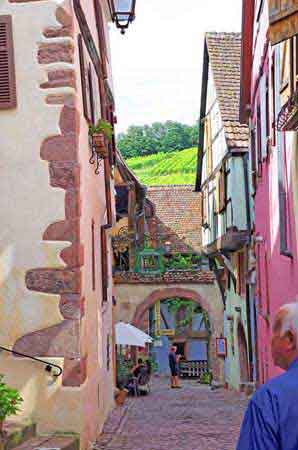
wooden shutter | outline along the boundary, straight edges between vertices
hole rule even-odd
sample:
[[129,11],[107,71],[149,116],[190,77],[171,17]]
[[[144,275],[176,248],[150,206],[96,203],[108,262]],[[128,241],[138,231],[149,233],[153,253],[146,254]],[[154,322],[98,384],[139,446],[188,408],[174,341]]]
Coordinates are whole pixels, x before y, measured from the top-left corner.
[[95,225],[94,220],[92,220],[91,227],[91,236],[92,254],[92,290],[95,290],[96,286],[95,267],[96,263],[95,256]]
[[98,37],[100,52],[101,59],[102,65],[103,77],[107,79],[107,66],[106,62],[108,59],[108,55],[105,34],[105,28],[102,9],[100,4],[100,0],[94,0],[94,7],[96,20],[96,24],[98,33]]
[[267,157],[267,123],[268,119],[267,115],[266,96],[266,82],[267,78],[266,74],[263,74],[260,81],[260,130],[261,134],[260,138],[260,143],[261,147],[260,152],[260,162]]
[[11,109],[17,107],[16,92],[16,84],[15,74],[14,53],[13,38],[12,27],[12,20],[11,16],[4,15],[0,17],[0,109]]
[[257,176],[256,149],[256,133],[255,129],[252,129],[251,132],[250,137],[250,141],[251,153],[250,153],[252,177],[252,183],[254,191],[256,191],[257,181]]
[[269,38],[272,44],[276,44],[286,40],[297,34],[298,24],[298,4],[297,0],[269,0],[269,19],[270,23],[269,30]]
[[207,168],[207,177],[212,171],[212,166],[213,168],[212,159],[212,143],[211,126],[211,122],[210,115],[208,115],[205,119],[205,126],[206,148]]
[[219,212],[222,212],[226,207],[226,188],[225,171],[223,167],[220,172],[219,185]]
[[102,224],[101,229],[101,255],[102,277],[102,301],[103,303],[108,301],[108,280],[109,272],[108,274],[107,247],[106,226]]
[[84,114],[85,117],[88,122],[91,122],[91,111],[90,104],[89,89],[88,72],[88,68],[86,65],[85,57],[84,52],[84,46],[82,36],[80,33],[78,36],[79,59],[80,61],[81,83],[82,93],[83,108]]
[[220,172],[217,172],[216,175],[215,193],[215,213],[219,213],[220,203]]
[[208,193],[207,189],[204,189],[202,192],[202,212],[203,224],[207,224],[208,222]]
[[92,124],[95,124],[95,110],[94,95],[94,91],[92,75],[92,67],[91,63],[89,63],[88,70],[88,82],[89,92],[86,93],[89,95],[90,112],[90,116]]
[[271,76],[271,81],[272,109],[272,114],[271,118],[272,118],[271,126],[272,142],[272,146],[274,146],[275,148],[276,142],[276,106],[275,108],[276,103],[276,99],[275,78],[275,55],[274,53],[272,57]]

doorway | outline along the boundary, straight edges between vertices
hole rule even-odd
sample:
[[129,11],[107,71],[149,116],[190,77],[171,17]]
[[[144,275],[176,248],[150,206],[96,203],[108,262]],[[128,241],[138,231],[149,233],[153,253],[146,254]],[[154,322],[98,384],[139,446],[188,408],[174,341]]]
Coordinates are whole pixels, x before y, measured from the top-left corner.
[[176,355],[181,355],[181,360],[186,360],[186,342],[173,342],[173,345],[177,347]]
[[243,326],[241,323],[239,323],[237,332],[238,340],[239,359],[240,373],[240,382],[244,383],[249,381],[249,375],[248,358],[246,340],[244,331]]

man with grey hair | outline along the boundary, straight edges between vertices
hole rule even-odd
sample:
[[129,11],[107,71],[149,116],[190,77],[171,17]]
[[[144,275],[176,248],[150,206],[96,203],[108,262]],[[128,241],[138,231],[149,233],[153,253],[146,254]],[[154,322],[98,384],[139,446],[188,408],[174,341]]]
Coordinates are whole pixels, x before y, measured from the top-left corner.
[[273,360],[275,365],[287,371],[281,375],[274,378],[258,389],[250,401],[243,421],[237,448],[237,450],[298,450],[298,415],[298,303],[286,304],[280,308],[273,323],[271,347]]

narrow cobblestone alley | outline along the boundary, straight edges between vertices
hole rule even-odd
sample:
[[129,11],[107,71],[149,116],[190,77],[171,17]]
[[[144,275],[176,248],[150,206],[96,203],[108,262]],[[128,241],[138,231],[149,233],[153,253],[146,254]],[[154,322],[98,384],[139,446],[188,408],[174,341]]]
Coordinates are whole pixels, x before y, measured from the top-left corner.
[[199,385],[192,381],[183,382],[183,389],[170,390],[166,380],[155,380],[152,387],[152,391],[149,396],[129,399],[124,416],[119,420],[120,408],[116,409],[105,425],[104,432],[95,448],[102,450],[234,450],[244,410],[247,403],[247,399],[234,392],[228,391],[222,389],[211,391],[209,387]]

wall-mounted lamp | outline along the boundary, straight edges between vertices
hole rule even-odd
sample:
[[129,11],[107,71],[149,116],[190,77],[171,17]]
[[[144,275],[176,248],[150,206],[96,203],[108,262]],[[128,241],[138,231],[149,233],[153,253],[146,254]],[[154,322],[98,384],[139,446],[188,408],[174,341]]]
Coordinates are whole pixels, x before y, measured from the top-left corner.
[[129,25],[135,18],[135,12],[136,0],[110,0],[109,4],[113,21],[115,22],[117,27],[121,30],[121,34],[124,34]]

